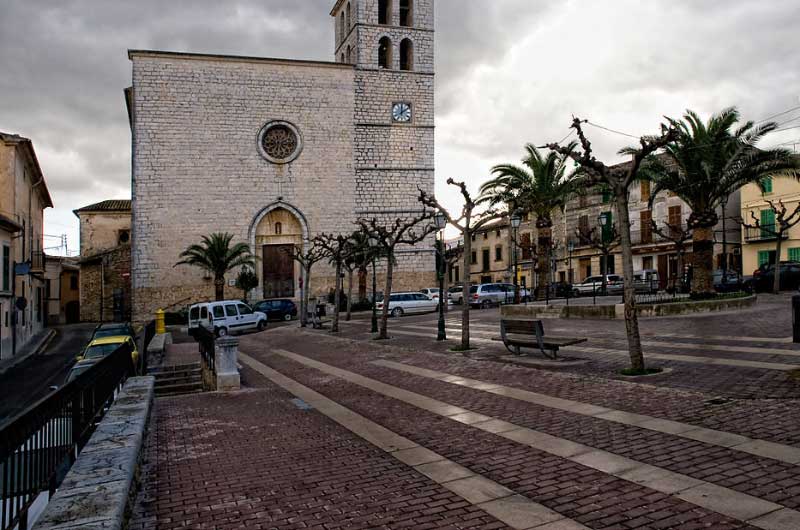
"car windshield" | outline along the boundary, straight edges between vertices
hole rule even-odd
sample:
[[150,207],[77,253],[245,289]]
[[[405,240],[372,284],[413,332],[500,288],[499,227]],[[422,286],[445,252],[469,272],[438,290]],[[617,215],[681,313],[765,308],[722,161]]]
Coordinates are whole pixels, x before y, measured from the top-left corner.
[[94,334],[94,338],[100,338],[114,336],[124,336],[129,334],[127,329],[123,328],[108,328],[104,329],[98,329]]
[[86,364],[82,365],[73,367],[70,371],[66,382],[68,383],[72,381],[82,374],[89,370],[95,364]]
[[84,354],[84,358],[89,359],[98,358],[102,358],[109,355],[122,345],[120,344],[103,344],[101,345],[94,345],[87,348]]
[[463,288],[461,287],[453,287],[448,291],[451,293],[456,293],[461,292]]
[[477,293],[478,291],[479,286],[471,286],[470,289],[470,293]]

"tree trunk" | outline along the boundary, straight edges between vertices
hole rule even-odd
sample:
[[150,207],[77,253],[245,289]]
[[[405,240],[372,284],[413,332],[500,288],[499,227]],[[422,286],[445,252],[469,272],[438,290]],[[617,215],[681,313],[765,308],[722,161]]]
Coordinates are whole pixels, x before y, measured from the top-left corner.
[[394,254],[393,249],[388,253],[385,286],[383,297],[383,306],[381,316],[378,339],[383,340],[388,340],[388,328],[389,302],[391,294],[393,275],[393,264]]
[[779,231],[777,234],[776,253],[776,258],[773,288],[773,294],[780,294],[780,266],[782,246],[782,238],[783,232]]
[[693,295],[706,295],[714,293],[713,282],[713,226],[696,226],[693,231],[693,264],[691,286],[691,291]]
[[352,302],[353,280],[354,271],[348,268],[348,285],[346,317],[347,322],[351,321],[352,315]]
[[215,295],[216,301],[224,301],[224,292],[225,282],[224,277],[218,276],[214,278]]
[[552,235],[552,227],[544,227],[542,228],[537,228],[538,235],[537,240],[537,246],[539,250],[537,258],[538,265],[537,278],[537,299],[541,300],[548,298],[547,288],[549,288],[550,262]]
[[616,194],[617,213],[620,225],[620,236],[622,251],[622,258],[624,285],[624,311],[631,367],[635,371],[645,371],[645,363],[642,350],[635,296],[635,289],[633,273],[633,258],[630,229],[630,222],[628,208],[628,189]]
[[471,231],[469,227],[469,222],[471,211],[467,212],[467,220],[466,229],[463,233],[464,237],[464,251],[463,260],[464,280],[462,290],[463,303],[462,312],[462,320],[461,347],[462,351],[468,351],[470,348],[470,301],[471,273]]
[[304,286],[303,299],[301,304],[302,306],[301,327],[307,327],[308,323],[307,319],[310,297],[310,288],[311,268],[310,264],[303,268],[305,272]]
[[358,298],[360,302],[364,302],[368,300],[367,293],[367,283],[368,269],[367,264],[363,264],[358,267]]
[[342,264],[340,260],[336,264],[335,294],[334,297],[334,312],[331,333],[339,333],[339,328],[340,304],[341,300],[341,276]]

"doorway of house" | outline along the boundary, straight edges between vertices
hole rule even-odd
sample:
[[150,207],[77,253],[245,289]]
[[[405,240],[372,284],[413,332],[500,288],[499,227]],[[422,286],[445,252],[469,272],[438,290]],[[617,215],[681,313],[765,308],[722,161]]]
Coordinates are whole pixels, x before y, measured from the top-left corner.
[[262,275],[263,281],[263,294],[265,299],[276,298],[293,298],[295,293],[294,264],[291,256],[293,245],[284,245],[265,245],[262,247],[263,263]]

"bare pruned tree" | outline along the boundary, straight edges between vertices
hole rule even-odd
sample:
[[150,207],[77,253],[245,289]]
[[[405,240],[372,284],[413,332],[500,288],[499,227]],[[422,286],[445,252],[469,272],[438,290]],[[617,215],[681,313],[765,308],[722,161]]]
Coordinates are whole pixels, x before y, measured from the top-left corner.
[[505,214],[496,210],[488,210],[475,215],[475,210],[478,204],[476,199],[471,195],[464,182],[459,182],[449,177],[447,184],[458,188],[464,201],[460,216],[454,217],[448,212],[434,196],[421,189],[418,200],[424,205],[444,213],[449,224],[457,229],[461,234],[464,240],[463,249],[463,259],[464,279],[462,293],[463,297],[462,320],[462,337],[460,349],[467,352],[470,348],[469,313],[470,308],[469,299],[471,283],[470,279],[471,257],[471,239],[473,234],[488,223],[501,217]]
[[636,373],[645,372],[645,364],[642,349],[636,307],[633,271],[633,259],[629,212],[629,189],[636,180],[643,161],[648,157],[677,139],[678,134],[674,126],[667,127],[662,125],[661,136],[644,136],[640,138],[638,146],[621,149],[620,154],[632,156],[631,162],[625,165],[609,166],[596,159],[593,153],[592,145],[584,133],[582,125],[588,121],[573,117],[571,128],[575,130],[580,142],[580,149],[573,145],[562,146],[557,143],[548,144],[547,147],[574,160],[581,168],[587,185],[606,184],[614,194],[620,229],[623,263],[625,317],[628,345],[632,371]]
[[348,235],[337,235],[322,233],[314,238],[316,244],[326,251],[326,256],[335,268],[335,275],[334,314],[332,320],[331,333],[339,333],[339,319],[342,289],[342,271],[346,261],[349,257],[352,251],[352,246]]
[[300,264],[301,268],[301,298],[300,317],[301,327],[307,327],[308,323],[307,316],[311,285],[310,286],[312,268],[317,263],[327,258],[328,254],[327,250],[320,246],[316,240],[310,240],[304,248],[299,245],[293,246],[289,252],[292,259]]
[[744,219],[740,220],[740,224],[746,228],[757,230],[776,239],[776,260],[772,291],[775,295],[780,293],[780,266],[782,247],[784,236],[792,228],[800,223],[800,204],[799,202],[793,210],[788,209],[781,199],[776,202],[768,199],[764,199],[774,212],[774,225],[764,224],[757,218],[754,211],[749,212],[754,223],[748,223]]
[[358,223],[362,232],[375,239],[379,253],[387,258],[387,266],[385,284],[383,296],[384,301],[381,315],[378,340],[388,340],[388,330],[389,304],[392,288],[394,267],[396,263],[395,253],[397,248],[404,245],[413,246],[423,241],[436,230],[434,224],[427,224],[418,229],[418,226],[433,218],[433,214],[429,212],[423,212],[418,216],[408,219],[399,218],[389,224],[382,224],[376,219],[360,219]]

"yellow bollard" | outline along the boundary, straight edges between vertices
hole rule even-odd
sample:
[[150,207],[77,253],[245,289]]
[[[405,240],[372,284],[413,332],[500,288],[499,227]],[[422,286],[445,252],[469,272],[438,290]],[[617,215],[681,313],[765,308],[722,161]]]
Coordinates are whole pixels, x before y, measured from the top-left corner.
[[156,311],[155,324],[155,333],[158,335],[166,333],[165,322],[165,312],[160,309]]

